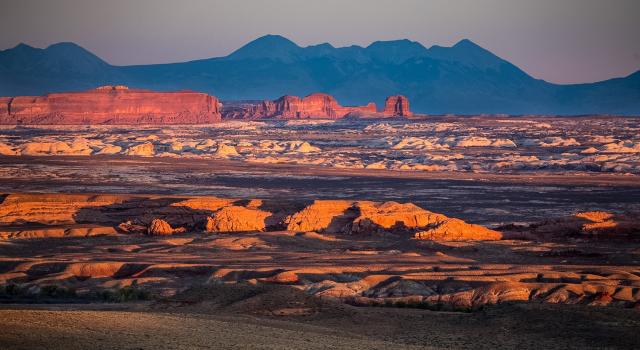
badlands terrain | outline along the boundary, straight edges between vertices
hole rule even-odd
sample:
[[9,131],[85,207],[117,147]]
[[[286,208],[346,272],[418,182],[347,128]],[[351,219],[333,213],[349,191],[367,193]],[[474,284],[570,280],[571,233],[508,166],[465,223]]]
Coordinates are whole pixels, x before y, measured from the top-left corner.
[[489,116],[468,117],[442,116],[413,119],[379,119],[224,121],[207,125],[149,126],[3,126],[0,135],[0,190],[7,192],[141,193],[256,198],[340,199],[411,202],[429,209],[481,224],[497,226],[514,222],[531,222],[554,216],[569,215],[578,211],[604,210],[621,212],[640,209],[640,119],[627,117],[511,117]]
[[0,130],[0,323],[0,343],[11,348],[157,348],[231,347],[250,348],[637,348],[640,299],[640,179],[640,119],[612,117],[413,116],[409,119],[392,118],[225,120],[205,125],[122,126],[112,125],[4,125]]
[[6,194],[0,204],[0,270],[2,310],[0,342],[10,348],[191,348],[198,347],[249,348],[515,348],[636,348],[639,342],[640,258],[637,215],[588,212],[550,219],[528,225],[508,225],[493,230],[405,203],[337,200],[291,201],[186,196],[53,194]]
[[0,133],[0,154],[7,156],[89,156],[113,155],[164,158],[215,159],[231,159],[260,164],[292,164],[315,165],[346,169],[380,169],[428,172],[460,172],[512,174],[553,173],[589,173],[640,174],[640,119],[609,117],[466,117],[446,116],[417,119],[388,119],[366,120],[357,119],[313,120],[302,119],[254,121],[225,121],[204,126],[89,126],[3,126]]

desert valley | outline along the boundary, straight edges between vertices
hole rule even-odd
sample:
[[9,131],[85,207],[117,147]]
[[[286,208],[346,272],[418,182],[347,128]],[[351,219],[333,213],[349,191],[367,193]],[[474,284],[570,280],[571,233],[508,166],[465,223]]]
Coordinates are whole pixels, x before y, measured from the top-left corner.
[[[0,209],[0,349],[639,349],[640,345],[640,79],[637,40],[629,39],[628,28],[637,27],[632,2],[614,0],[609,8],[589,2],[545,2],[485,0],[481,3],[399,0],[393,5],[359,0],[323,3],[274,0],[268,5],[242,1],[134,2],[43,2],[24,0],[7,4],[7,16],[0,20]],[[397,36],[417,39],[378,40]]]
[[[407,321],[434,327],[432,313],[461,314],[476,327],[484,327],[477,317],[513,317],[516,324],[522,313],[540,312],[555,315],[570,306],[575,313],[610,319],[624,335],[606,343],[624,347],[635,343],[636,311],[640,305],[640,249],[638,245],[640,202],[640,120],[632,117],[578,116],[434,116],[411,113],[409,99],[392,95],[380,112],[373,104],[363,107],[343,107],[329,95],[315,94],[302,98],[286,96],[273,101],[220,102],[216,97],[192,92],[155,92],[108,85],[84,92],[6,99],[0,135],[2,157],[0,219],[2,300],[11,303],[69,303],[79,319],[104,312],[107,332],[119,332],[109,320],[131,309],[150,314],[150,325],[171,320],[169,315],[202,314],[213,322],[247,322],[244,316],[260,317],[269,328],[321,327],[307,331],[311,337],[330,331],[336,337],[351,337],[332,329],[332,323],[361,318],[398,317],[392,327],[404,327]],[[393,333],[346,327],[363,339],[352,346],[385,347],[385,340],[411,347],[431,343],[411,330]],[[14,328],[19,319],[49,312],[38,308],[27,313],[10,307],[3,325]],[[440,347],[478,347],[476,342],[441,336]],[[573,344],[605,346],[597,340],[577,341],[582,331],[574,329],[567,337]],[[0,339],[16,346],[38,341],[5,336]],[[535,348],[534,334],[526,333],[524,342]],[[60,335],[58,326],[47,326],[41,331]],[[208,343],[206,339],[181,343],[187,347]],[[32,326],[19,326],[14,334],[33,331]],[[547,310],[520,309],[522,303]],[[90,337],[77,346],[92,346]],[[600,325],[588,331],[602,332]]]

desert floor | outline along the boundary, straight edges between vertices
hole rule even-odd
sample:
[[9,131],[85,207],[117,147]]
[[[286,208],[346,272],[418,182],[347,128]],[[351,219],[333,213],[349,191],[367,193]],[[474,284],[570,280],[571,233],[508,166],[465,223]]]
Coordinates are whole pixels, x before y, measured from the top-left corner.
[[313,315],[256,316],[249,313],[242,314],[188,307],[173,307],[157,310],[146,304],[107,305],[5,306],[0,311],[0,343],[4,349],[182,349],[205,348],[230,349],[455,349],[633,349],[640,343],[640,316],[634,310],[573,305],[519,304],[493,306],[471,313],[457,313],[407,309],[337,306],[321,310]]

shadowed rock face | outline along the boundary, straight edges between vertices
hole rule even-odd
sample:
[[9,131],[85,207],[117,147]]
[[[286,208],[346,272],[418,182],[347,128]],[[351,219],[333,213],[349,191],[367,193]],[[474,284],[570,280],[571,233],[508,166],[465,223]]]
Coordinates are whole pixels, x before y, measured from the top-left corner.
[[21,96],[10,98],[0,98],[0,124],[18,125],[23,124],[75,125],[108,124],[204,124],[220,121],[219,102],[217,98],[206,94],[188,91],[170,92],[157,92],[146,90],[135,90],[122,86],[104,86],[95,89],[81,92],[48,94],[44,96]]
[[223,112],[225,119],[248,119],[271,118],[295,119],[306,118],[338,119],[350,115],[368,115],[377,114],[376,104],[371,102],[364,106],[355,106],[349,107],[340,105],[333,96],[321,93],[314,93],[303,98],[286,95],[272,101],[266,100],[254,105],[246,106],[242,108],[231,109],[227,112]]
[[590,238],[594,239],[603,238],[618,238],[625,239],[637,237],[640,232],[640,220],[638,220],[638,213],[633,213],[617,214],[600,211],[592,211],[588,212],[580,212],[571,216],[554,218],[524,226],[510,225],[503,227],[506,236],[510,238],[519,238],[537,240],[565,240],[568,238]]

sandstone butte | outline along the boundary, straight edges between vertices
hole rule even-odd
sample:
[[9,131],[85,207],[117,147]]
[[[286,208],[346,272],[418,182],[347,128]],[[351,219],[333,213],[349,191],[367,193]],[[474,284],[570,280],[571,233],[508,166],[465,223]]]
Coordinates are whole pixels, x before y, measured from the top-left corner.
[[393,96],[389,96],[385,101],[385,106],[383,111],[383,115],[390,116],[402,116],[409,117],[414,114],[410,111],[408,99],[404,96],[400,95]]
[[399,116],[408,117],[413,115],[409,109],[409,102],[406,97],[399,95],[387,97],[383,111],[377,111],[375,103],[370,103],[364,106],[341,106],[332,95],[321,93],[315,93],[302,98],[295,96],[286,95],[274,100],[265,100],[255,104],[246,104],[224,108],[216,97],[201,93],[190,91],[160,92],[138,89],[133,89],[120,85],[114,86],[109,85],[81,92],[54,93],[43,96],[0,97],[0,125],[89,125],[96,124],[119,125],[149,124],[154,125],[179,124],[207,124],[217,122],[223,119],[251,119],[270,118],[293,119],[307,118],[336,119],[352,116],[387,117]]
[[371,102],[364,106],[341,106],[332,95],[321,93],[315,93],[302,98],[295,96],[286,95],[274,100],[265,100],[255,104],[250,103],[233,107],[225,107],[223,113],[224,119],[253,119],[270,118],[293,119],[313,118],[328,119],[337,119],[349,116],[369,116],[378,117],[411,116],[412,114],[409,110],[409,103],[406,97],[398,95],[388,97],[384,108],[380,113],[377,109],[375,103]]
[[113,86],[109,85],[82,92],[54,93],[43,96],[32,96],[0,97],[0,124],[10,125],[27,124],[74,125],[103,124],[121,125],[144,124],[205,124],[217,122],[221,119],[220,109],[221,105],[216,97],[201,93],[191,91],[159,92],[136,89],[130,89],[125,86]]

